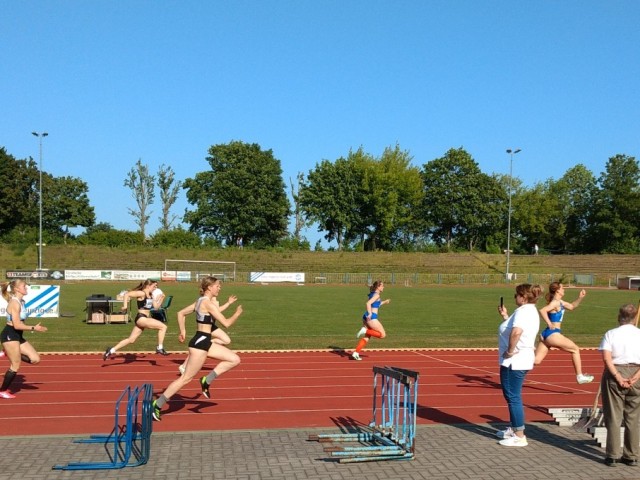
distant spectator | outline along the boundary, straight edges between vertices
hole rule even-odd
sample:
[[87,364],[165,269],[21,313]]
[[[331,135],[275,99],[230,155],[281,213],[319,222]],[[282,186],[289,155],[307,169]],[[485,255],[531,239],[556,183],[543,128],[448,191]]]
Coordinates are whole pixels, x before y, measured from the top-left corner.
[[537,255],[539,254],[539,247],[537,243],[534,246],[534,254]]

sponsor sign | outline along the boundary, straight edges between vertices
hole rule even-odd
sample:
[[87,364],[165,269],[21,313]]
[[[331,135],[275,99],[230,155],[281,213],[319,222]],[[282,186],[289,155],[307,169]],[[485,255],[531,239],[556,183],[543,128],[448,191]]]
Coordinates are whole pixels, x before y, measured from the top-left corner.
[[[59,317],[60,292],[60,286],[44,285],[30,285],[27,294],[24,298],[27,311],[30,318],[55,318]],[[0,296],[0,316],[6,316],[6,312],[7,302],[4,298]]]
[[50,279],[59,280],[64,279],[64,273],[60,271],[56,270],[50,271],[34,271],[30,270],[28,271],[7,271],[5,275],[7,279],[11,280],[19,278],[28,279]]
[[305,283],[305,274],[298,272],[250,272],[250,282],[286,282]]

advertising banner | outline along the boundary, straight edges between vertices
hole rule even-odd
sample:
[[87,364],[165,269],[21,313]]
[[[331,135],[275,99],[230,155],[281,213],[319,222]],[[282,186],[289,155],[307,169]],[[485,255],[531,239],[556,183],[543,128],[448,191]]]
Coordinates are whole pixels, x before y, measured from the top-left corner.
[[[59,317],[60,294],[60,286],[44,285],[29,285],[28,292],[24,299],[29,318],[55,318]],[[0,296],[0,316],[6,316],[6,312],[7,302],[4,298]]]
[[305,274],[297,272],[250,272],[250,282],[284,282],[305,283]]

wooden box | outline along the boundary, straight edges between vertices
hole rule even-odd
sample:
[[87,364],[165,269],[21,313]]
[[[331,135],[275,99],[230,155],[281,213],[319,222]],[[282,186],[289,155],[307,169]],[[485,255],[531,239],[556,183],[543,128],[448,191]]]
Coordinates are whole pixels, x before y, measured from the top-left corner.
[[109,323],[128,323],[129,319],[128,315],[126,314],[111,314],[109,317]]
[[104,324],[105,322],[105,314],[102,312],[95,312],[91,314],[91,319],[90,323],[95,323]]

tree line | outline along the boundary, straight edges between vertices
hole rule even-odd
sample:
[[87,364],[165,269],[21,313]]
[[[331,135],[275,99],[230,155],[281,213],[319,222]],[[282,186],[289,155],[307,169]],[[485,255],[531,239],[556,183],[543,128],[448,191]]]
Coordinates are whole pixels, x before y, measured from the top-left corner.
[[[312,225],[340,250],[431,251],[478,251],[497,254],[506,250],[509,218],[511,225],[511,250],[515,253],[530,253],[536,243],[544,253],[640,253],[640,167],[636,158],[622,154],[609,158],[598,178],[581,163],[567,170],[562,177],[526,186],[515,176],[484,173],[470,154],[462,148],[452,148],[442,156],[415,167],[411,153],[397,145],[387,148],[377,157],[360,148],[334,160],[321,160],[309,171],[290,179],[288,193],[279,161],[270,150],[264,150],[257,144],[236,141],[210,146],[203,170],[184,180],[177,180],[171,166],[161,165],[155,174],[139,158],[122,182],[132,193],[133,207],[128,209],[139,229],[135,231],[119,230],[96,219],[87,184],[78,177],[57,177],[42,171],[43,241],[47,243],[71,243],[116,246],[144,244],[182,247],[241,246],[263,248],[311,249],[301,231]],[[39,221],[39,171],[33,159],[16,159],[4,149],[0,148],[0,240],[6,243],[31,245],[37,241]],[[157,191],[160,201],[160,228],[152,234],[146,232]],[[171,212],[182,189],[190,206],[181,217]],[[71,230],[83,226],[83,234],[73,235]],[[288,230],[292,218],[293,232]]]

